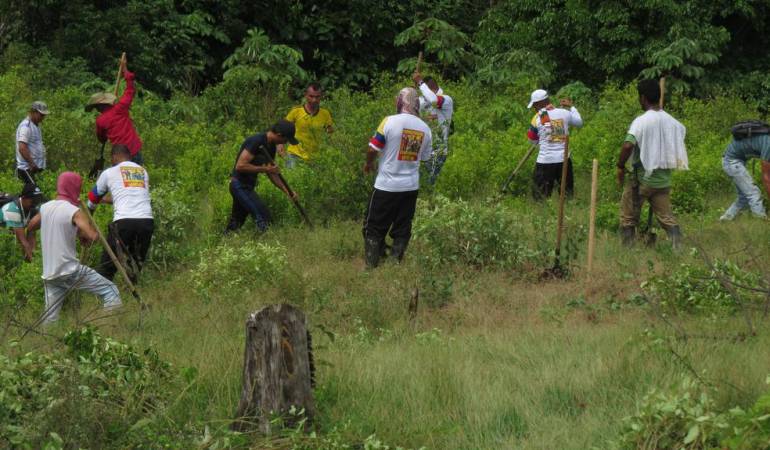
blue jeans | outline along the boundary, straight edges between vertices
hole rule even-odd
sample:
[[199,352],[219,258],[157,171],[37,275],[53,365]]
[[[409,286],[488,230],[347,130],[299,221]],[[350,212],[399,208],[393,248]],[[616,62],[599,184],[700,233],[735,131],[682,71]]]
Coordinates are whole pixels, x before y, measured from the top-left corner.
[[735,185],[737,192],[737,198],[727,210],[722,217],[727,220],[732,220],[742,210],[748,207],[756,217],[766,217],[765,209],[763,204],[760,190],[754,183],[752,176],[747,170],[745,161],[725,157],[723,160],[723,169],[726,174],[731,177]]
[[106,310],[117,308],[122,305],[119,292],[115,284],[87,266],[79,265],[78,269],[73,273],[49,280],[44,280],[45,294],[45,309],[40,321],[45,324],[57,321],[61,308],[66,296],[73,290],[82,290],[94,294],[101,299]]
[[257,195],[255,191],[255,186],[243,183],[236,178],[232,178],[230,184],[229,190],[233,199],[233,203],[231,215],[229,222],[226,228],[225,233],[237,230],[242,226],[248,216],[252,216],[258,229],[262,232],[266,231],[271,220],[269,211],[264,203]]

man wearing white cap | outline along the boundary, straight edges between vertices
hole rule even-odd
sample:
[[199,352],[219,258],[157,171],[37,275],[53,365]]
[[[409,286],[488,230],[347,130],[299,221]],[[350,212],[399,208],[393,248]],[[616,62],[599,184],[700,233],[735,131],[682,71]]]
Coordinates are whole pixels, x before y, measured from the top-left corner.
[[[549,98],[547,91],[540,89],[533,91],[527,108],[533,108],[536,112],[532,120],[527,136],[532,143],[540,146],[534,173],[534,186],[533,193],[536,199],[540,199],[550,196],[556,184],[561,182],[562,165],[564,161],[564,149],[569,133],[570,127],[582,128],[583,122],[577,109],[572,105],[572,101],[567,98],[560,100],[560,104],[563,108],[555,108]],[[574,189],[572,162],[569,158],[566,185],[566,193],[571,196]]]
[[15,140],[16,144],[16,174],[19,179],[26,184],[36,185],[35,175],[46,168],[46,151],[43,141],[40,125],[49,112],[47,105],[40,101],[35,101],[31,106],[28,115],[17,127]]

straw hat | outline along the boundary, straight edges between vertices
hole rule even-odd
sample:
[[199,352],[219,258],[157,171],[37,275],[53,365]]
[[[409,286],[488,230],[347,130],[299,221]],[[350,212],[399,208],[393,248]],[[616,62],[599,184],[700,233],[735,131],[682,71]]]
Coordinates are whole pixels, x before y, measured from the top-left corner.
[[113,105],[117,100],[116,96],[111,93],[101,92],[102,93],[97,93],[91,96],[85,108],[86,112],[93,110],[96,106],[101,104],[106,105]]

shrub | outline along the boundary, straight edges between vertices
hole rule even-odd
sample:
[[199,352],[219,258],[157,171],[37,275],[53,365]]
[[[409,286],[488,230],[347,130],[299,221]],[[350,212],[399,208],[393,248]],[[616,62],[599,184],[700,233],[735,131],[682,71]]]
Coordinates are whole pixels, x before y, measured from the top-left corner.
[[[739,302],[749,301],[757,304],[767,299],[758,292],[750,290],[762,287],[762,279],[758,274],[742,269],[732,262],[724,260],[719,260],[714,263],[714,270],[705,267],[688,264],[683,264],[669,274],[653,277],[641,284],[642,288],[647,296],[656,299],[662,307],[670,311],[686,313],[704,313],[708,314],[720,312],[735,313],[739,307]],[[742,287],[734,287],[742,298],[736,299],[720,282],[718,277],[722,277]]]
[[418,214],[414,224],[414,239],[421,244],[421,251],[431,264],[440,264],[454,262],[478,268],[486,267],[519,268],[544,255],[539,250],[530,248],[526,242],[527,231],[515,217],[503,208],[474,205],[462,200],[453,201],[438,195],[431,206],[422,201],[418,208]]
[[194,284],[204,298],[209,299],[213,297],[214,292],[236,292],[245,290],[252,286],[258,279],[260,283],[268,283],[276,281],[287,266],[286,249],[280,244],[269,244],[238,239],[238,242],[224,242],[214,247],[204,250],[200,254],[200,261],[194,271],[192,278]]
[[[653,389],[644,397],[638,411],[634,415],[624,419],[624,431],[619,441],[613,446],[620,449],[650,450],[666,448],[687,449],[706,449],[719,448],[735,450],[765,449],[770,447],[770,391],[760,396],[748,410],[737,407],[726,409],[717,405],[712,398],[709,391],[686,376],[678,385],[668,390]],[[770,385],[770,376],[766,381]]]
[[138,421],[164,405],[169,393],[164,386],[170,379],[170,367],[151,349],[139,353],[130,346],[102,336],[90,327],[68,333],[64,338],[65,348],[54,354],[29,353],[13,358],[0,355],[0,424],[0,446],[12,446],[16,448],[42,448],[43,444],[60,441],[75,447],[104,447],[126,432]]
[[635,415],[625,419],[625,430],[618,447],[624,449],[650,450],[667,448],[688,449],[701,449],[717,447],[719,445],[718,432],[728,426],[724,417],[719,414],[711,397],[705,392],[699,392],[698,385],[691,379],[685,378],[680,385],[669,391],[652,390],[644,398],[639,409]]

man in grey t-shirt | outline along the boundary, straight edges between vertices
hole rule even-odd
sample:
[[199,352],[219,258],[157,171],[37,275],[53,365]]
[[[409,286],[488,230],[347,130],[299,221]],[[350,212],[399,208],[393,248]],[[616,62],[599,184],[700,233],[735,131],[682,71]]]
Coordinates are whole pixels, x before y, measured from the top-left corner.
[[17,128],[15,137],[16,149],[16,174],[19,179],[26,184],[32,184],[36,186],[35,175],[46,168],[46,150],[43,143],[42,134],[40,130],[40,125],[49,112],[47,105],[41,101],[37,101],[32,104],[27,117],[21,121]]

